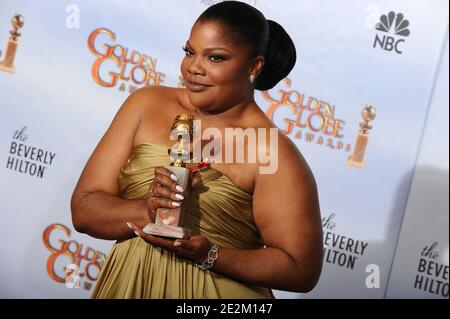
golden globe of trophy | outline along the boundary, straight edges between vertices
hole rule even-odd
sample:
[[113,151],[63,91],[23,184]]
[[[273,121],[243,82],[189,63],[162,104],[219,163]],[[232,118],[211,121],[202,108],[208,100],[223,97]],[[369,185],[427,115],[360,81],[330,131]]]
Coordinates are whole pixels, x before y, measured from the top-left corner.
[[[181,114],[176,117],[172,126],[171,135],[172,139],[177,139],[175,146],[168,150],[172,163],[165,167],[177,176],[177,182],[184,190],[183,195],[186,201],[189,195],[191,179],[190,181],[191,172],[190,167],[195,165],[192,162],[192,146],[194,126],[194,116],[187,114]],[[191,230],[182,227],[182,219],[185,206],[183,202],[180,207],[174,208],[157,208],[155,222],[148,224],[144,227],[143,231],[148,234],[172,238],[189,238],[192,234]]]
[[365,168],[365,155],[368,143],[369,137],[370,132],[372,128],[371,122],[375,119],[376,115],[376,109],[370,105],[366,105],[361,114],[363,121],[359,125],[360,129],[357,135],[355,143],[353,154],[349,157],[347,162],[350,166],[358,168]]
[[23,27],[24,23],[24,19],[22,15],[16,14],[13,18],[11,22],[13,28],[10,32],[10,37],[7,46],[4,60],[0,62],[0,70],[5,71],[11,73],[15,73],[14,60],[15,56],[18,45],[18,41],[21,34],[18,30]]

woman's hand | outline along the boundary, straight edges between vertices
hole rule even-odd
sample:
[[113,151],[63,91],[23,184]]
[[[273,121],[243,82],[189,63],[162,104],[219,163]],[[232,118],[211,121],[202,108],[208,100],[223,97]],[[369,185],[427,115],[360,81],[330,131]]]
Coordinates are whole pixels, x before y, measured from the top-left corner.
[[174,253],[179,256],[190,259],[194,261],[199,263],[205,260],[208,256],[209,251],[211,248],[211,244],[208,239],[202,236],[193,236],[188,239],[179,239],[173,240],[155,236],[144,233],[140,228],[135,225],[131,223],[127,223],[128,227],[129,227],[140,237],[149,244],[156,247],[160,247],[168,250]]
[[[171,209],[179,207],[184,198],[182,194],[184,190],[176,183],[177,178],[171,171],[164,167],[160,166],[155,168],[155,177],[149,187],[149,193],[147,199],[147,207],[151,221],[154,222],[156,218],[156,213],[158,208],[166,208]],[[201,236],[194,236],[189,239],[182,239],[172,240],[150,235],[145,233],[138,227],[132,223],[127,223],[128,227],[132,229],[136,235],[140,237],[153,246],[165,248],[183,257],[191,259],[195,261],[201,261],[207,257],[211,244],[207,239]],[[200,179],[195,172],[191,177],[192,180],[191,185],[193,189],[199,183]]]
[[[158,208],[166,208],[171,209],[179,207],[184,198],[182,194],[184,190],[181,186],[177,184],[177,178],[171,171],[164,167],[160,166],[155,168],[154,172],[155,176],[149,186],[149,191],[147,199],[147,207],[151,221],[154,222],[156,217],[156,212]],[[198,176],[192,179],[192,187],[196,186],[199,180]]]

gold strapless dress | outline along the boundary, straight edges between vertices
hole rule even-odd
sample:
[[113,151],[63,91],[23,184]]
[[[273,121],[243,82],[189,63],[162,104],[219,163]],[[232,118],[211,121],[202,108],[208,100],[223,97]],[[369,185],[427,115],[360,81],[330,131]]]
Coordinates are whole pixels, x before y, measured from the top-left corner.
[[[194,266],[192,261],[178,256],[167,250],[149,245],[139,237],[116,242],[110,252],[100,273],[92,295],[92,298],[217,298],[273,298],[272,290],[265,288],[251,285],[211,271],[204,271]],[[252,215],[252,196],[238,187],[225,175],[208,166],[199,172],[201,181],[192,192],[185,204],[184,226],[191,229],[194,234],[200,234],[219,246],[242,249],[254,249],[261,248],[263,244]],[[166,146],[148,143],[138,145],[133,151],[127,164],[122,170],[119,177],[120,197],[128,199],[144,199],[147,195],[150,181],[154,178],[154,167],[168,165],[170,161]]]

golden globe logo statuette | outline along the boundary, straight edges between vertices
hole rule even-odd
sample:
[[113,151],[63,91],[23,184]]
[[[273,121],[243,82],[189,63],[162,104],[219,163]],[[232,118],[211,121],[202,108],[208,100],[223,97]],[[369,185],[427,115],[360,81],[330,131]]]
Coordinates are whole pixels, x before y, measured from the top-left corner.
[[363,120],[359,125],[360,129],[357,135],[354,148],[353,154],[349,157],[347,162],[350,166],[358,168],[365,168],[365,155],[368,143],[370,131],[372,128],[371,122],[375,119],[376,115],[376,110],[372,105],[367,105],[362,111],[361,115]]
[[[171,166],[164,166],[177,176],[177,183],[185,190],[182,194],[186,200],[189,196],[191,167],[196,165],[192,163],[192,151],[191,147],[193,139],[194,125],[194,116],[186,114],[181,114],[176,117],[172,126],[171,137],[179,141],[174,147],[168,150],[170,156],[172,160]],[[180,207],[172,208],[157,208],[155,223],[151,223],[146,225],[143,230],[145,233],[160,236],[171,238],[189,238],[193,232],[189,229],[181,227],[183,214],[185,206],[182,202]]]
[[10,37],[8,41],[4,60],[0,62],[0,70],[11,73],[15,73],[14,60],[18,45],[18,41],[21,34],[18,30],[23,27],[24,23],[24,19],[22,15],[16,14],[11,21],[13,28],[10,32]]

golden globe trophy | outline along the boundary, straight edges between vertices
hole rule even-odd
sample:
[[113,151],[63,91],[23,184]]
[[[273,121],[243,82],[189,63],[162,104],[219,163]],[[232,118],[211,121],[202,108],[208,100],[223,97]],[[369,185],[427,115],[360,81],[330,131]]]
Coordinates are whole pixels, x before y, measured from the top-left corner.
[[18,45],[18,40],[21,34],[18,30],[23,27],[24,23],[24,19],[22,15],[16,14],[13,18],[11,22],[13,28],[10,32],[10,37],[7,46],[4,60],[0,62],[0,70],[5,71],[11,73],[15,73],[14,60],[15,56]]
[[376,115],[376,109],[370,105],[366,105],[361,114],[363,121],[359,125],[360,129],[357,135],[354,149],[353,154],[349,157],[347,162],[350,166],[358,168],[365,168],[365,155],[368,143],[370,131],[372,128],[371,122],[375,119]]
[[[191,167],[197,166],[192,161],[192,145],[194,126],[194,116],[186,114],[181,114],[176,117],[173,124],[170,137],[178,139],[178,143],[172,148],[168,150],[172,161],[171,166],[164,166],[177,176],[177,182],[184,190],[183,195],[186,201],[189,195],[191,179]],[[192,234],[191,230],[182,227],[182,219],[185,206],[183,202],[180,207],[174,208],[157,208],[155,223],[148,224],[144,227],[143,231],[148,234],[172,238],[189,238]]]

